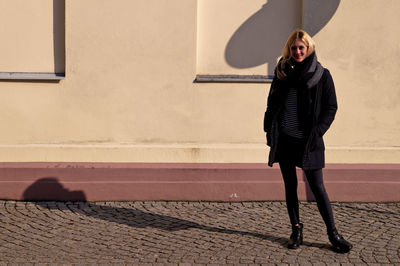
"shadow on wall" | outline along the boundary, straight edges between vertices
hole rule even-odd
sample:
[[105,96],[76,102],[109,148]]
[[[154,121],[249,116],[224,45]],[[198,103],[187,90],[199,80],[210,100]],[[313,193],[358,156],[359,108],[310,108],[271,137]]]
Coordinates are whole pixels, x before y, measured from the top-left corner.
[[278,58],[281,54],[282,49],[290,33],[297,28],[301,28],[301,9],[304,13],[303,18],[304,29],[312,36],[316,34],[328,23],[335,13],[340,3],[340,0],[304,0],[304,7],[302,8],[301,1],[293,0],[268,0],[262,7],[262,8],[245,21],[236,31],[231,38],[228,43],[225,50],[225,60],[230,66],[241,69],[255,67],[268,63],[268,75],[273,75],[274,68]]
[[55,73],[61,74],[65,74],[65,0],[53,0],[53,42],[54,64],[54,69]]
[[23,200],[51,200],[72,201],[86,201],[86,197],[83,191],[71,191],[63,187],[63,186],[56,178],[52,177],[45,178],[41,178],[31,185],[24,191],[23,196]]

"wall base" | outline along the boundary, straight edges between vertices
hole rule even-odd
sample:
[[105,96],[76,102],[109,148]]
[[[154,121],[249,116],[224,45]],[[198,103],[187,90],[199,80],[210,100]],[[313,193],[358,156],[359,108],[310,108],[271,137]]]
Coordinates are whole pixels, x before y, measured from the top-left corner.
[[[150,200],[215,201],[247,201],[284,200],[283,182],[280,173],[279,167],[268,168],[265,164],[237,163],[231,164],[219,163],[71,163],[0,163],[0,198],[18,200],[76,200],[99,201]],[[332,201],[363,201],[367,202],[400,201],[400,164],[329,164],[324,170],[324,179],[327,190]],[[312,196],[302,176],[301,170],[298,170],[299,182],[299,199],[304,200],[312,200]]]

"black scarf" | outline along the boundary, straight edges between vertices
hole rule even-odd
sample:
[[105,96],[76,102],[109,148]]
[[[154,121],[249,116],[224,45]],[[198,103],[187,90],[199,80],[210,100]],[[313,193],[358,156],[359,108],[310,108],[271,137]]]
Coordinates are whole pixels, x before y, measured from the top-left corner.
[[285,59],[281,58],[275,70],[275,75],[281,80],[286,81],[290,83],[295,83],[304,87],[308,89],[316,85],[322,76],[323,72],[323,68],[317,59],[315,52],[314,52],[305,59],[299,63],[292,59]]

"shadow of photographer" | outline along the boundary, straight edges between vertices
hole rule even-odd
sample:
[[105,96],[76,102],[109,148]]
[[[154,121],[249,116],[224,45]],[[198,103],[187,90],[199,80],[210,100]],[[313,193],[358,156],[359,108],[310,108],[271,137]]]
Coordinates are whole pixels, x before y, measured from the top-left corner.
[[48,200],[71,201],[77,201],[86,202],[86,194],[82,191],[71,191],[66,188],[59,182],[57,178],[53,177],[46,177],[38,180],[32,184],[24,191],[23,195],[23,199],[29,201],[44,201]]
[[[276,242],[285,247],[287,239],[269,234],[244,231],[240,230],[231,229],[223,227],[217,227],[205,225],[196,222],[167,215],[148,212],[134,208],[125,207],[109,206],[106,204],[97,204],[93,202],[87,202],[84,191],[71,191],[67,189],[54,177],[43,178],[38,180],[26,189],[23,195],[24,200],[30,201],[43,208],[62,210],[67,210],[78,214],[83,215],[97,219],[129,226],[136,228],[146,228],[148,227],[170,232],[192,229],[196,229],[214,233],[231,234],[235,234],[243,236],[249,236],[272,242]],[[329,246],[304,241],[304,245],[325,248],[329,248]],[[65,201],[69,201],[69,203],[54,204],[53,200]]]

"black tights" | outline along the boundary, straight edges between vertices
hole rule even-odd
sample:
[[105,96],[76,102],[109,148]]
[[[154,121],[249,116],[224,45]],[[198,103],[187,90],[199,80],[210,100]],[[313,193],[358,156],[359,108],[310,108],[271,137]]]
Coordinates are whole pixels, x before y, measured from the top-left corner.
[[[333,214],[330,202],[324,186],[323,179],[322,169],[304,171],[308,182],[316,200],[319,211],[326,225],[328,232],[335,229]],[[288,211],[291,223],[293,225],[299,224],[300,221],[299,216],[299,205],[297,193],[297,184],[298,186],[295,164],[288,162],[280,162],[279,164],[284,181],[285,185],[285,189],[286,201]]]

